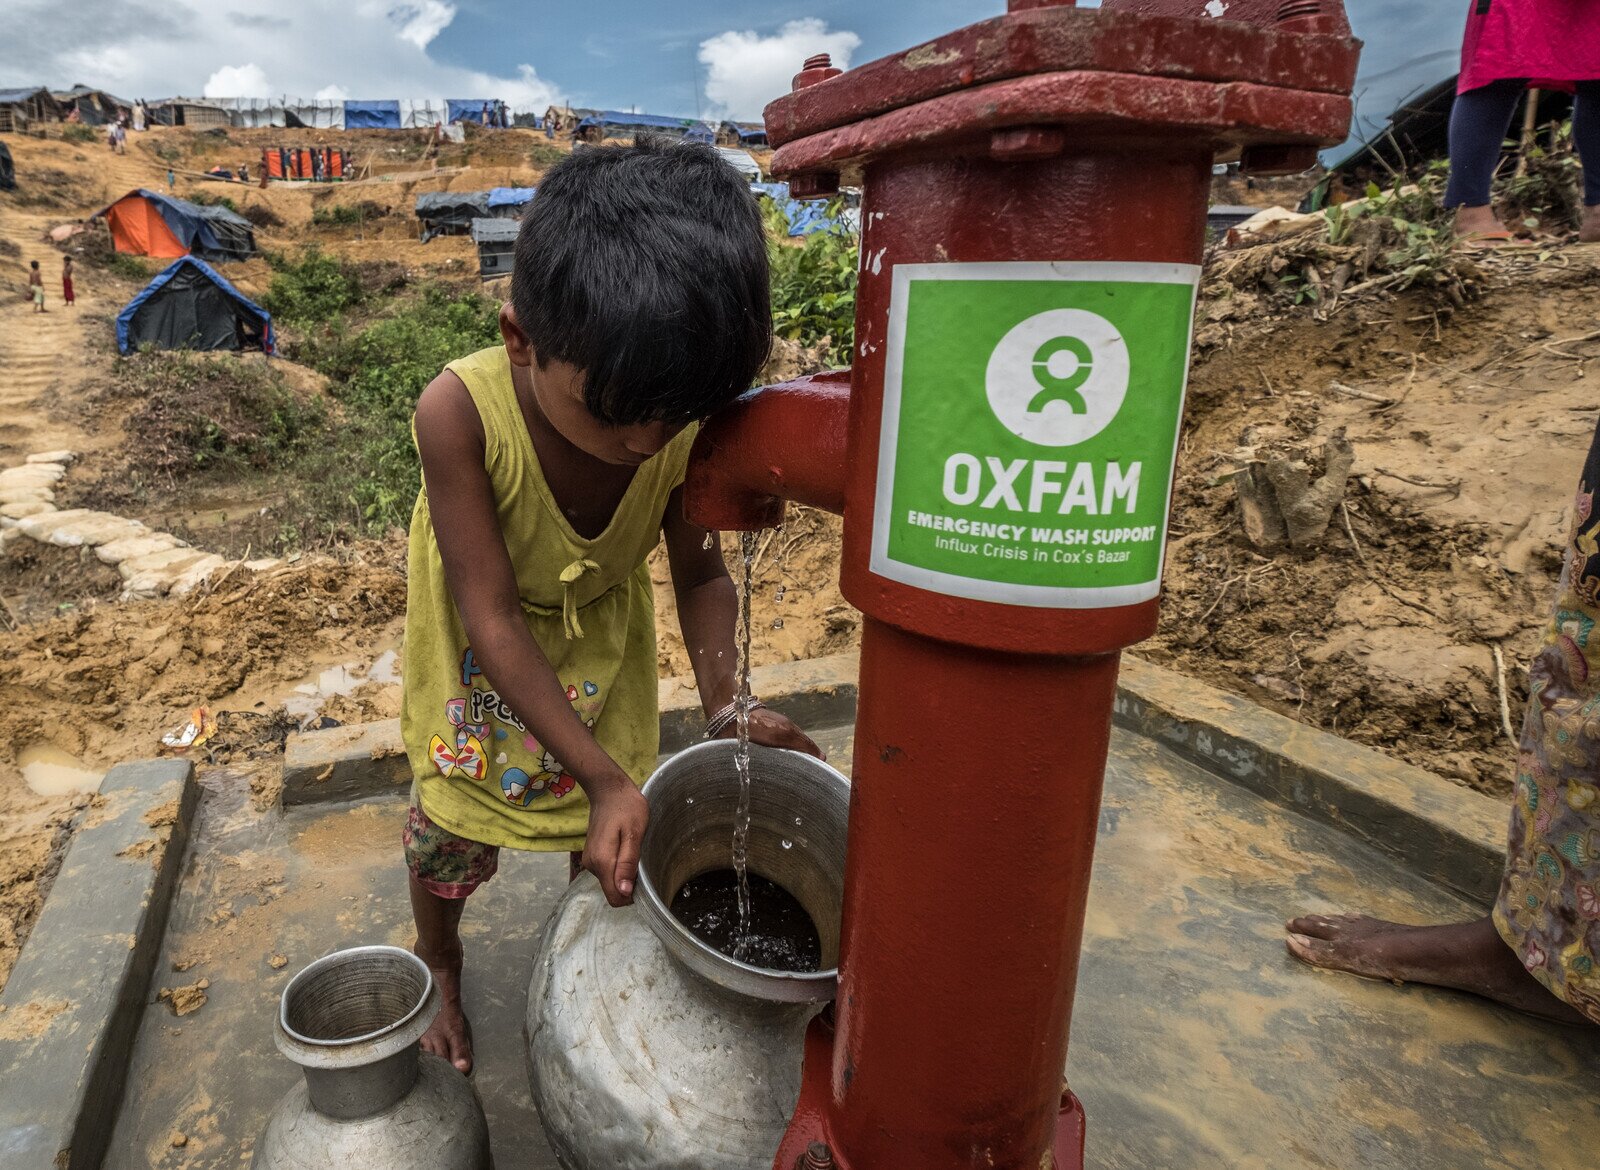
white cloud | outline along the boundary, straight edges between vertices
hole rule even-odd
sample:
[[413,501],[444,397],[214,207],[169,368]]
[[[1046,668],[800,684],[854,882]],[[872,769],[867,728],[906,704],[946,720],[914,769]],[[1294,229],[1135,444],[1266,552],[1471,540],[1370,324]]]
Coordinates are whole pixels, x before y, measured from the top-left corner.
[[705,93],[715,116],[758,120],[766,104],[789,91],[792,76],[800,71],[805,59],[817,53],[830,53],[835,66],[848,69],[852,53],[862,44],[859,35],[847,30],[830,31],[824,20],[808,18],[785,23],[776,34],[765,36],[753,31],[729,30],[700,43],[699,60],[707,70]]
[[334,84],[323,87],[312,96],[319,101],[344,101],[349,100],[351,95],[341,86]]
[[557,88],[526,63],[508,77],[449,64],[430,56],[428,48],[456,16],[456,4],[446,0],[275,0],[270,18],[261,16],[261,0],[74,0],[74,20],[62,21],[57,0],[0,0],[7,10],[6,35],[0,38],[0,78],[39,79],[42,84],[102,86],[125,97],[153,99],[178,94],[245,97],[269,95],[375,98],[500,98],[516,106],[542,107],[557,99]]
[[203,86],[201,97],[245,97],[256,98],[267,97],[271,92],[265,71],[253,62],[240,66],[225,66],[212,73]]

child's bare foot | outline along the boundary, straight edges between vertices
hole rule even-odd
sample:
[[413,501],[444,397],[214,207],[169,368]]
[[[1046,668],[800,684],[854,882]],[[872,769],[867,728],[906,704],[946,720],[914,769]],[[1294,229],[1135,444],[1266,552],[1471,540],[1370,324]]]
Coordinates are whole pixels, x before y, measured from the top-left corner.
[[1412,926],[1352,915],[1310,915],[1289,921],[1287,946],[1292,955],[1313,966],[1379,979],[1426,984],[1470,992],[1533,1015],[1565,1023],[1590,1022],[1536,981],[1499,935],[1490,917],[1468,923],[1444,926]]
[[415,951],[428,965],[441,992],[442,1004],[440,1012],[421,1039],[421,1049],[449,1060],[461,1073],[470,1075],[473,1067],[473,1050],[471,1026],[462,1008],[461,995],[462,960],[458,952],[453,961],[436,962],[419,944]]
[[1465,245],[1476,248],[1488,248],[1520,244],[1513,235],[1498,218],[1491,206],[1473,207],[1461,206],[1456,209],[1453,228],[1456,238]]

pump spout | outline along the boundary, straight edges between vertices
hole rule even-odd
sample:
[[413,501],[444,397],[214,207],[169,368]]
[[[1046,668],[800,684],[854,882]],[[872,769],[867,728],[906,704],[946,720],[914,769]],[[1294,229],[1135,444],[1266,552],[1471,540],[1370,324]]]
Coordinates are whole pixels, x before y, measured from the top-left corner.
[[851,372],[845,368],[757,389],[745,394],[706,423],[695,441],[685,480],[685,509],[690,520],[712,530],[750,531],[777,526],[783,519],[785,500],[842,515],[844,509],[847,422]]

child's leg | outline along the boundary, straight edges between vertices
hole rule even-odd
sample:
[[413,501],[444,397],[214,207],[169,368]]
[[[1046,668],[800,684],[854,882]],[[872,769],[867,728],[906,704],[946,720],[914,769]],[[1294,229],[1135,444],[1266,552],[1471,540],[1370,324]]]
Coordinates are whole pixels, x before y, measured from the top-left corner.
[[415,953],[427,963],[442,992],[441,1012],[422,1039],[422,1048],[451,1061],[463,1073],[471,1073],[473,1061],[471,1028],[462,1007],[462,975],[464,955],[458,927],[469,895],[496,872],[499,848],[463,839],[431,821],[422,809],[414,790],[407,821],[402,834],[409,874],[409,890],[417,933]]

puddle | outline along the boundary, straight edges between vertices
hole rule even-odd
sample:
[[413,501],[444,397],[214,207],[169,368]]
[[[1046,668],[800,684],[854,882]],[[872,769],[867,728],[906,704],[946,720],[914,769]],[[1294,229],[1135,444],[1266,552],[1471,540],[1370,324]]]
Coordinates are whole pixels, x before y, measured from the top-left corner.
[[18,764],[27,786],[35,793],[44,796],[55,796],[96,792],[105,772],[90,767],[69,753],[51,744],[36,744],[23,749],[18,757]]
[[303,726],[314,718],[324,702],[334,696],[347,695],[366,683],[390,684],[400,682],[400,673],[397,668],[398,652],[390,648],[370,664],[358,662],[332,666],[296,685],[292,694],[284,698],[283,707]]

